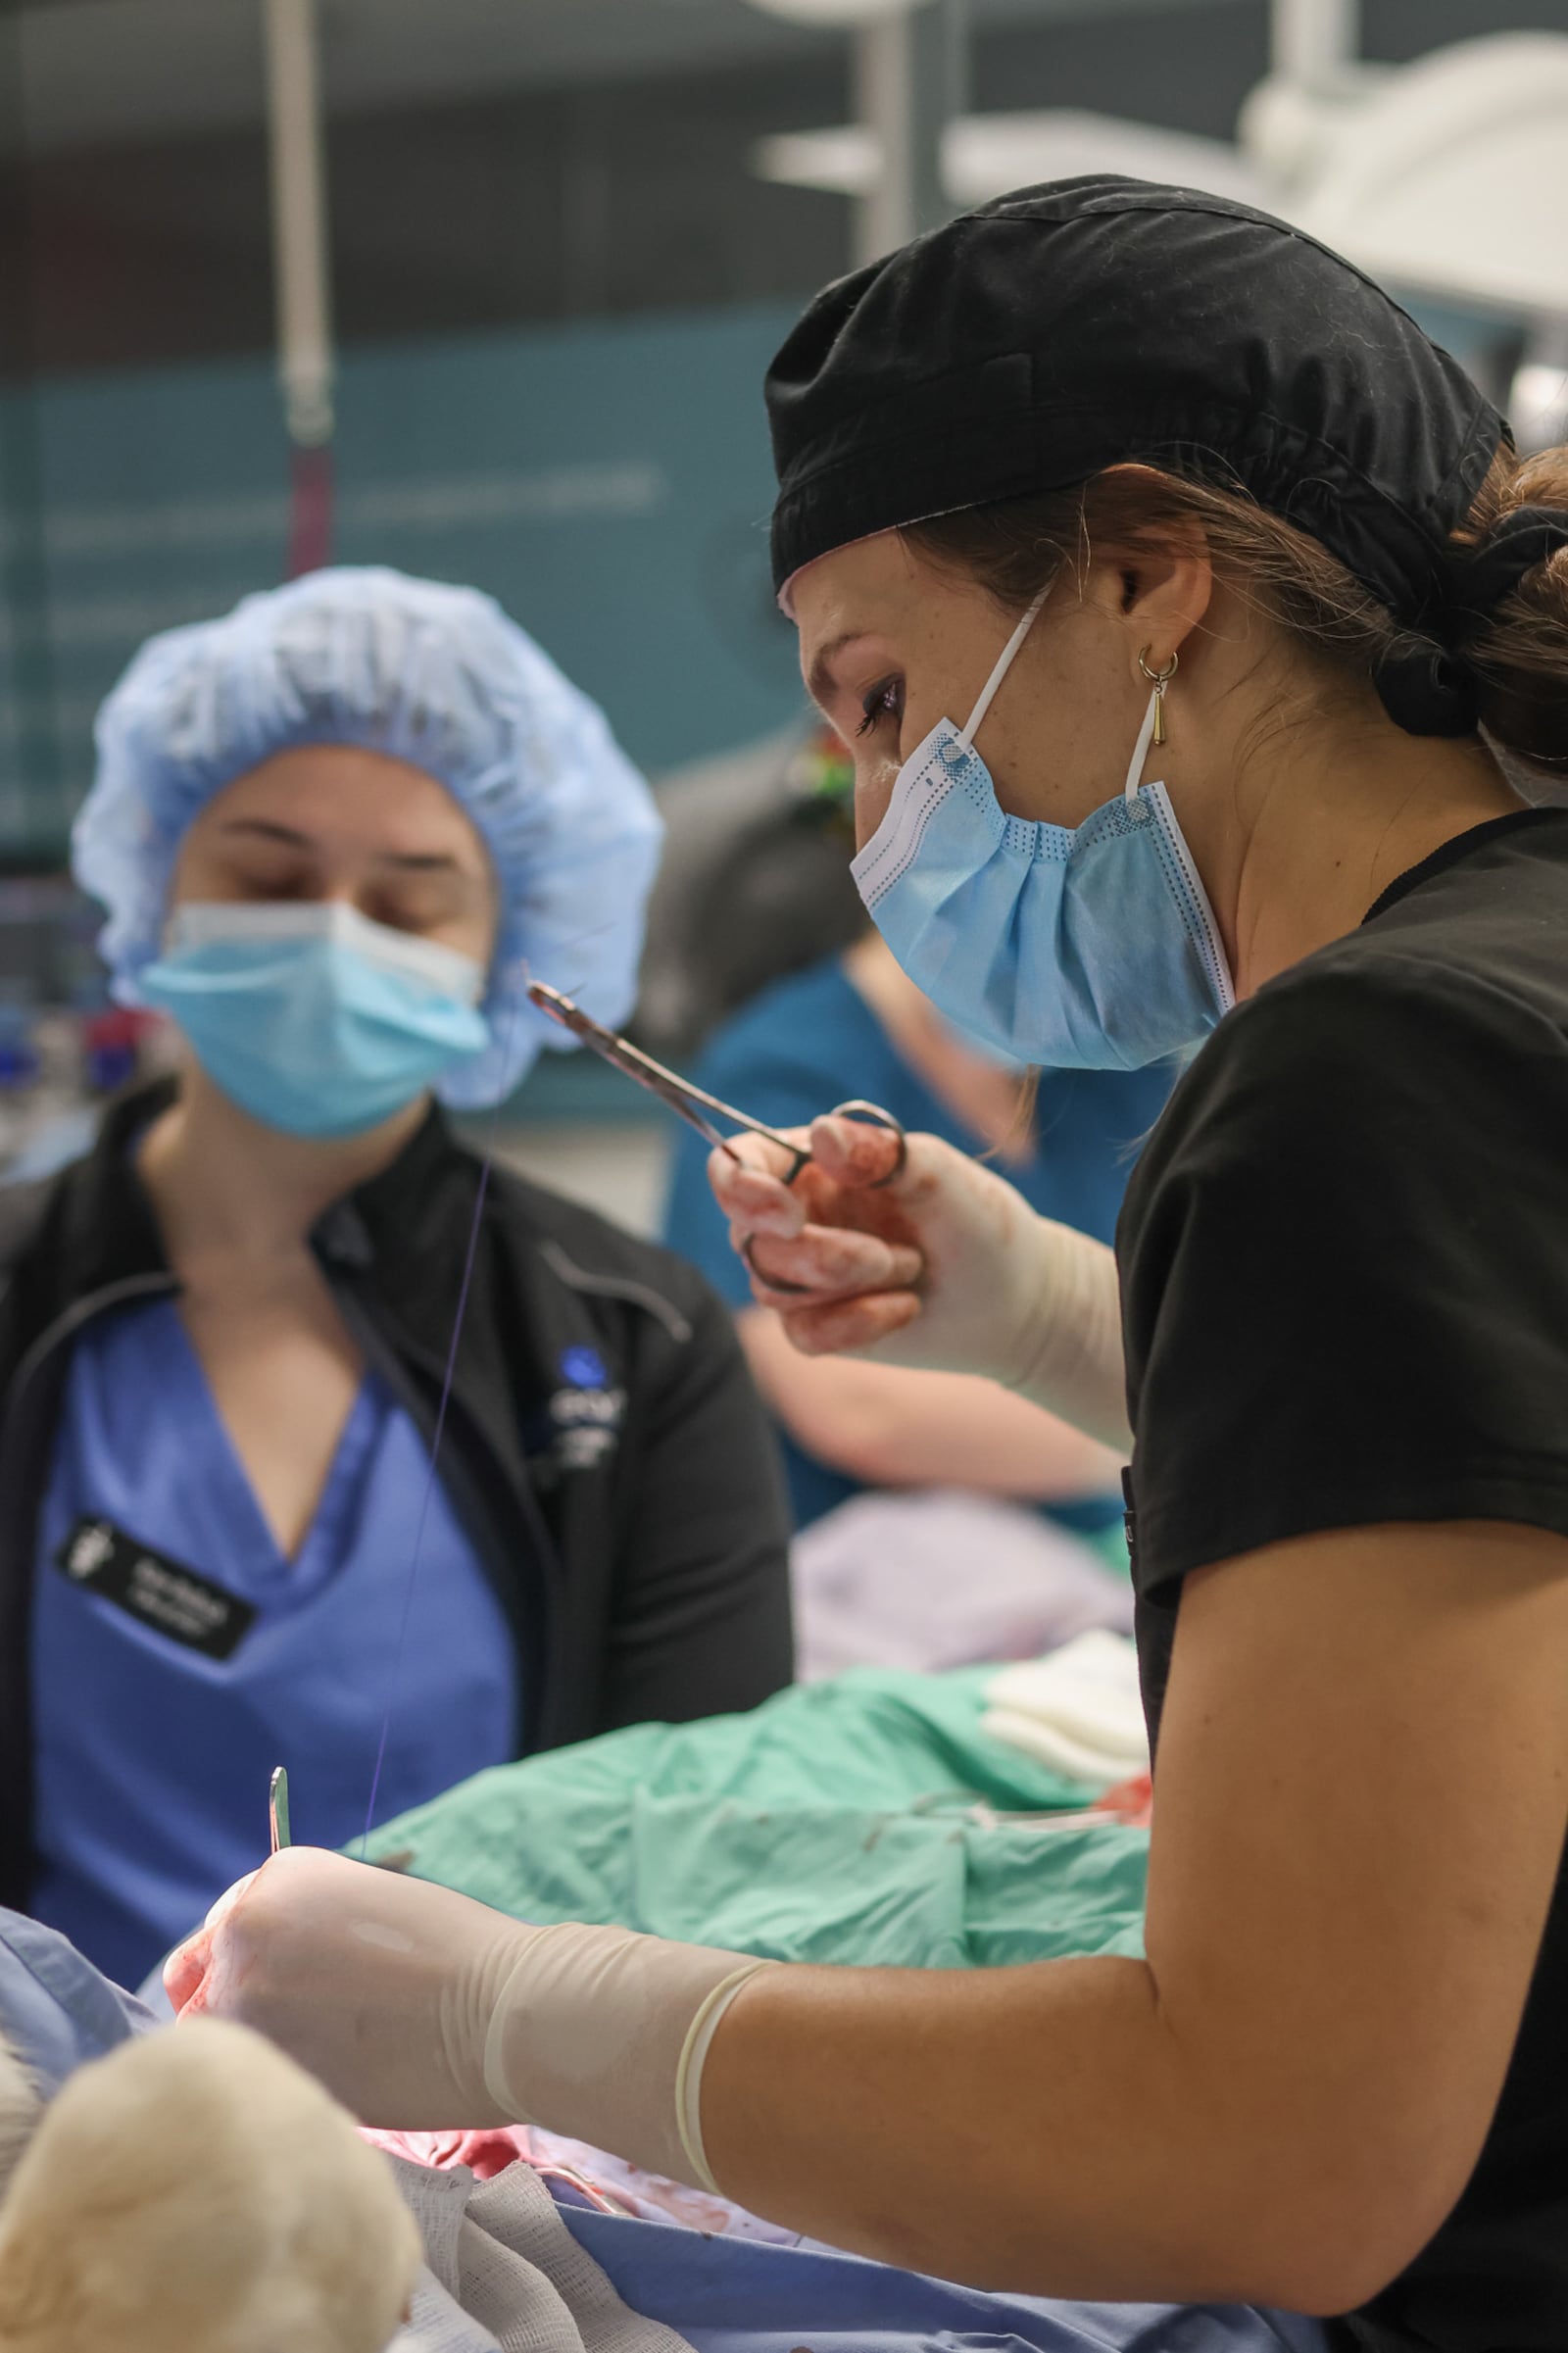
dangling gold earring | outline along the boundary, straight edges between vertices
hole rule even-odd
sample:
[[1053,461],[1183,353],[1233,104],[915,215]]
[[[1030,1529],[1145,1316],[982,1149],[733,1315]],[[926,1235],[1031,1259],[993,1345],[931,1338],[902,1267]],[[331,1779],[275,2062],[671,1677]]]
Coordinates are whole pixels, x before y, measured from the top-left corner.
[[1141,670],[1154,688],[1155,713],[1152,741],[1152,747],[1162,747],[1167,739],[1164,711],[1164,697],[1166,688],[1176,672],[1180,655],[1173,651],[1166,664],[1158,671],[1150,668],[1147,659],[1150,649],[1147,645],[1140,651],[1138,659]]

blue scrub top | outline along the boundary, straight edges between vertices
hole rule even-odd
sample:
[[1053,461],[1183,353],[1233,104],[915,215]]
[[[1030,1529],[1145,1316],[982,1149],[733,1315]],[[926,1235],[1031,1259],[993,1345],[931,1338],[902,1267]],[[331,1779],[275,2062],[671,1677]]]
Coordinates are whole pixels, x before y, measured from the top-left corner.
[[[931,1133],[970,1154],[983,1147],[900,1054],[835,956],[763,991],[715,1033],[693,1074],[702,1086],[771,1126],[799,1126],[843,1101],[859,1098],[879,1103],[911,1131]],[[1036,1210],[1107,1242],[1112,1240],[1123,1192],[1139,1148],[1162,1110],[1176,1072],[1165,1063],[1139,1072],[1047,1071],[1040,1078],[1036,1148],[1028,1162],[999,1168]],[[663,1231],[668,1245],[696,1263],[733,1308],[751,1303],[750,1282],[707,1183],[708,1144],[683,1126],[677,1147]],[[854,1479],[806,1453],[781,1432],[797,1526],[804,1526],[861,1490]],[[1048,1516],[1084,1533],[1115,1526],[1121,1505],[1108,1500],[1053,1507]]]
[[293,1838],[335,1848],[363,1831],[384,1715],[393,1711],[376,1815],[384,1820],[518,1752],[518,1694],[514,1642],[502,1607],[438,1481],[431,1492],[416,1575],[409,1590],[414,1535],[428,1482],[428,1449],[415,1423],[373,1373],[361,1384],[310,1529],[292,1559],[281,1553],[265,1520],[172,1299],[100,1318],[75,1343],[40,1529],[31,1640],[39,1873],[31,1909],[122,1984],[135,1985],[232,1881],[265,1858],[270,1772],[289,1768]]

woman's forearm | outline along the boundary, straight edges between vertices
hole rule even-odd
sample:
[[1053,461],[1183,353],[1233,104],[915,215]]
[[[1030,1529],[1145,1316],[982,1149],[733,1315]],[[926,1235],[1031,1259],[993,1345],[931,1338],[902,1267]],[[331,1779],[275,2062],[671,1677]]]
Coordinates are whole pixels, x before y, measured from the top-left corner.
[[1041,1502],[1073,1501],[1118,1492],[1119,1455],[1058,1417],[987,1380],[840,1357],[808,1358],[795,1349],[771,1312],[752,1307],[738,1317],[740,1334],[755,1381],[774,1413],[804,1451],[868,1485],[895,1488],[961,1487],[974,1492]]
[[773,1969],[753,1980],[721,2024],[707,2061],[701,2100],[706,2155],[723,2191],[774,2220],[883,2260],[1000,2290],[1124,2300],[1286,2300],[1288,2258],[1270,2266],[1263,2174],[1247,2164],[1234,2117],[1218,2116],[1161,2012],[1150,1969],[1139,1959],[1104,1958],[980,1973]]

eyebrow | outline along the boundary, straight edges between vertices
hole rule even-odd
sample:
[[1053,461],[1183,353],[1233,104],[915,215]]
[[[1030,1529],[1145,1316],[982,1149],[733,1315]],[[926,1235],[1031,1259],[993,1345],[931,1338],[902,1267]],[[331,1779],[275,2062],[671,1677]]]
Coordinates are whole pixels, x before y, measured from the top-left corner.
[[865,629],[853,629],[841,633],[819,648],[811,662],[808,679],[808,691],[820,705],[837,689],[837,683],[832,674],[831,665],[835,657],[848,645],[869,634]]
[[[233,817],[223,821],[221,829],[225,835],[245,834],[283,847],[306,852],[313,852],[318,846],[307,834],[272,820],[251,817]],[[459,862],[452,855],[444,853],[407,854],[385,853],[380,855],[380,862],[391,865],[402,871],[434,872],[458,872]]]

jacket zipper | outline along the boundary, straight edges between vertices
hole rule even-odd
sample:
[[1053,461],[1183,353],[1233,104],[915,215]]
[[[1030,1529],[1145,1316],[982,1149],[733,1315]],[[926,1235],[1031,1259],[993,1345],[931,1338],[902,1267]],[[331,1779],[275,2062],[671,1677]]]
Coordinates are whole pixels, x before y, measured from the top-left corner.
[[680,1345],[690,1342],[695,1334],[691,1323],[674,1304],[650,1286],[633,1279],[597,1274],[579,1267],[555,1239],[546,1236],[537,1242],[538,1252],[564,1284],[583,1295],[616,1299],[640,1306],[662,1324],[673,1342]]

